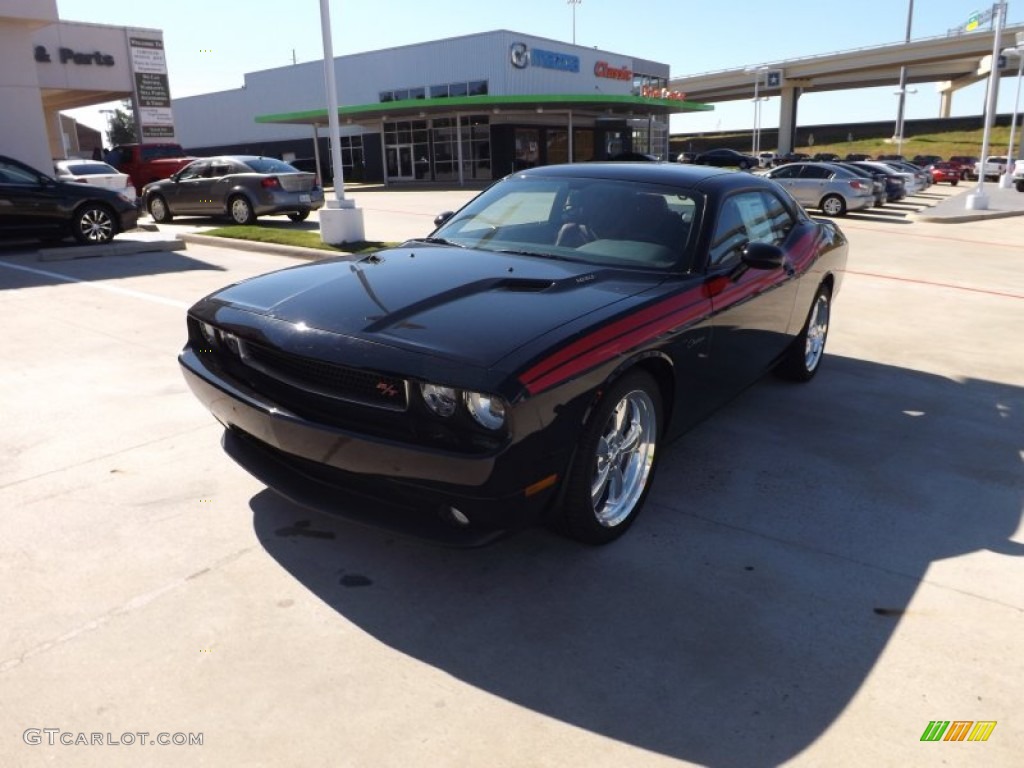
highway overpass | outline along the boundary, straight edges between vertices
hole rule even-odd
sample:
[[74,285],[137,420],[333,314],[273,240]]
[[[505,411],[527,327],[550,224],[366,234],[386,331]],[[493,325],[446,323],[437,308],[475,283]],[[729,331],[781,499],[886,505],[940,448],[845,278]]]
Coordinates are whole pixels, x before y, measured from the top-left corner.
[[[990,70],[994,31],[979,30],[963,34],[929,38],[775,62],[753,62],[739,68],[672,78],[668,87],[685,93],[687,100],[710,103],[753,98],[756,74],[751,69],[764,67],[760,75],[759,96],[780,96],[779,135],[779,152],[791,151],[797,120],[797,104],[801,93],[899,85],[901,65],[907,67],[907,83],[938,83],[941,96],[940,117],[949,117],[954,92],[986,78]],[[1017,33],[1024,34],[1024,24],[1004,27],[1001,48],[1012,47]],[[1001,71],[1002,76],[1017,75],[1017,60],[1009,59]]]

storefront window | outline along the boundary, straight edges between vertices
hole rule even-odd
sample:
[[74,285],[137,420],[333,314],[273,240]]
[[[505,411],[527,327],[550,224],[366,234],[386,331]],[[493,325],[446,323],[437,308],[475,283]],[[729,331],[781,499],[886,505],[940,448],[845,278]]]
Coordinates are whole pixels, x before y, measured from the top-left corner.
[[560,164],[567,163],[569,158],[568,149],[568,130],[548,128],[546,132],[547,164]]
[[594,142],[594,131],[591,129],[575,129],[573,136],[573,162],[585,162],[591,160],[595,157]]
[[[433,120],[397,121],[385,123],[384,129],[386,173],[389,179],[453,181],[459,179],[458,166],[459,153],[455,118],[438,118]],[[461,117],[463,177],[469,179],[491,179],[491,171],[489,118],[484,114]]]
[[539,131],[535,129],[519,128],[515,130],[515,158],[512,170],[521,170],[534,167],[539,164]]

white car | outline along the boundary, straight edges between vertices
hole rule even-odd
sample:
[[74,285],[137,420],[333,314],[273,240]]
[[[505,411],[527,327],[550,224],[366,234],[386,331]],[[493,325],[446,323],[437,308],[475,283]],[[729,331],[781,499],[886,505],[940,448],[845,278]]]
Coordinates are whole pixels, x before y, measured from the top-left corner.
[[768,151],[760,151],[757,156],[759,166],[763,168],[770,168],[775,166],[778,158],[777,153]]
[[62,181],[66,181],[89,184],[113,190],[121,193],[131,201],[135,201],[137,196],[134,184],[129,176],[120,172],[112,166],[102,161],[92,160],[73,159],[56,161],[54,167],[57,178]]
[[984,164],[980,161],[975,164],[974,171],[974,178],[978,178],[983,168],[984,176],[987,179],[996,180],[1007,172],[1008,158],[1005,156],[989,156]]

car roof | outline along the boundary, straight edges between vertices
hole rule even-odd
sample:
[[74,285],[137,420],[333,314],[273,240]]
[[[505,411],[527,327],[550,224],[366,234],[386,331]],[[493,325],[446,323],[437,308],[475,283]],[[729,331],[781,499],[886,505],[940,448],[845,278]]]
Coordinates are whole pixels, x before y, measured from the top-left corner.
[[659,184],[692,188],[713,188],[720,190],[749,185],[772,185],[769,181],[751,173],[703,166],[661,162],[589,162],[543,166],[514,173],[515,177],[542,177],[607,179]]

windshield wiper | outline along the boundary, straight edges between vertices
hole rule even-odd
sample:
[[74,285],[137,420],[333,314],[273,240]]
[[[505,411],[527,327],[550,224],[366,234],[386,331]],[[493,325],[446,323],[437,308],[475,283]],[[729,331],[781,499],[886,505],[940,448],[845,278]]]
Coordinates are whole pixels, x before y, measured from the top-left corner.
[[422,242],[432,244],[465,248],[468,246],[448,240],[444,238],[432,237],[426,237],[422,238],[413,238],[407,242]]

